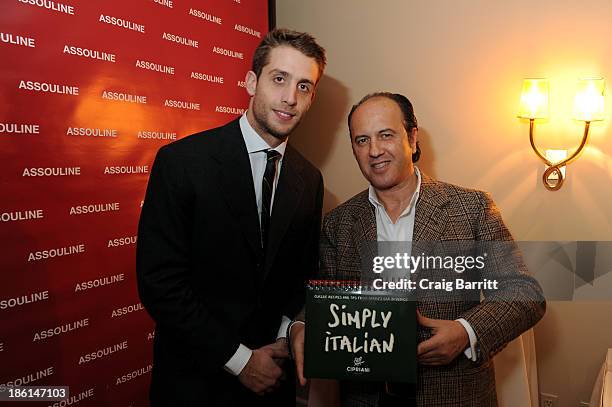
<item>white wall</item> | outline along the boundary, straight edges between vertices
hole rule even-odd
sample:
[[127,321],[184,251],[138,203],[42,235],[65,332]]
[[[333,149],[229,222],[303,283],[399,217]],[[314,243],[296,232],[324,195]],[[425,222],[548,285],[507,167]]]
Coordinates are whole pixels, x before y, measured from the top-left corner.
[[[367,93],[379,90],[402,92],[412,100],[419,123],[423,152],[421,169],[442,180],[490,191],[500,207],[510,229],[518,240],[612,240],[612,137],[609,119],[593,125],[589,147],[568,169],[568,180],[559,192],[548,192],[540,182],[543,166],[531,150],[528,139],[528,123],[516,118],[523,77],[548,77],[551,82],[551,119],[535,128],[542,148],[570,148],[579,142],[583,126],[570,118],[577,77],[602,76],[612,82],[612,1],[549,0],[545,1],[439,0],[431,1],[393,0],[277,0],[277,25],[312,32],[328,50],[329,64],[311,112],[291,142],[323,170],[326,183],[326,208],[330,209],[367,186],[351,155],[345,118],[351,105]],[[560,407],[576,407],[580,400],[588,401],[597,370],[612,342],[612,303],[549,303],[548,313],[535,330],[541,392],[559,394]]]

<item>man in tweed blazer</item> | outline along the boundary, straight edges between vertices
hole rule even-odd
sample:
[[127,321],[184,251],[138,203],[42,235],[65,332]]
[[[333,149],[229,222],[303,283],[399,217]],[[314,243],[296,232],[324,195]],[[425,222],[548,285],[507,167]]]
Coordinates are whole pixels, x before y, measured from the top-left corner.
[[[368,95],[352,108],[348,118],[353,152],[363,174],[370,183],[370,188],[358,194],[329,213],[324,220],[320,243],[320,278],[332,280],[361,280],[362,244],[377,241],[448,242],[467,241],[508,242],[511,251],[483,276],[498,281],[498,290],[483,291],[484,301],[457,297],[450,301],[439,301],[435,294],[417,295],[418,323],[418,378],[416,390],[376,383],[340,382],[340,393],[343,406],[493,406],[497,405],[492,357],[510,341],[535,324],[545,313],[545,304],[539,284],[530,277],[497,208],[488,194],[437,181],[420,172],[412,163],[418,160],[420,152],[417,141],[417,125],[411,103],[402,95],[381,92]],[[294,324],[291,328],[292,347],[296,358],[300,380],[304,383],[301,370],[303,358],[303,324]]]

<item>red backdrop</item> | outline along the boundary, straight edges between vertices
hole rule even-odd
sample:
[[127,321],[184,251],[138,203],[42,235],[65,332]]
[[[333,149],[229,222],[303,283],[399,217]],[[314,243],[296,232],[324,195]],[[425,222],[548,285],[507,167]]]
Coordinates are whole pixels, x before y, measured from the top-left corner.
[[69,385],[72,405],[147,405],[147,389],[150,377],[153,324],[139,302],[135,281],[135,245],[138,219],[152,161],[159,146],[197,131],[221,125],[243,112],[249,102],[243,82],[253,51],[268,27],[268,8],[266,0],[189,1],[185,0],[111,0],[99,1],[49,0],[2,0],[0,18],[0,384]]

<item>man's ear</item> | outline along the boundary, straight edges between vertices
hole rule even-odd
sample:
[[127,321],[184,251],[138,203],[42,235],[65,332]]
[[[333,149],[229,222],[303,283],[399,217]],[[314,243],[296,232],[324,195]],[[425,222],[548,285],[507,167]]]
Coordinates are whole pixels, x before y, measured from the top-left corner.
[[408,137],[409,145],[410,145],[412,153],[415,153],[417,150],[418,130],[416,127],[409,130]]
[[257,82],[257,75],[252,71],[248,71],[245,78],[245,82],[247,91],[250,96],[254,96],[256,92]]

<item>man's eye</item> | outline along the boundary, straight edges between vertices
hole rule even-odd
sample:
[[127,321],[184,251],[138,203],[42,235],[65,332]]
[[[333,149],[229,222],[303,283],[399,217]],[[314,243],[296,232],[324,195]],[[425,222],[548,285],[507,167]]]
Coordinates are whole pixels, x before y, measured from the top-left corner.
[[364,137],[360,137],[355,140],[356,144],[360,145],[365,143],[368,140]]
[[306,92],[310,92],[310,86],[309,86],[306,84],[299,84],[298,87],[301,91]]
[[382,134],[381,135],[381,136],[383,139],[390,138],[392,135],[388,133],[384,133]]
[[281,76],[276,76],[278,77],[274,77],[274,82],[278,83],[282,83],[284,80],[285,79]]

